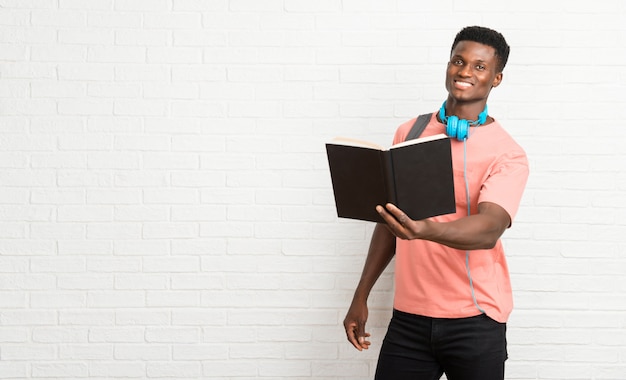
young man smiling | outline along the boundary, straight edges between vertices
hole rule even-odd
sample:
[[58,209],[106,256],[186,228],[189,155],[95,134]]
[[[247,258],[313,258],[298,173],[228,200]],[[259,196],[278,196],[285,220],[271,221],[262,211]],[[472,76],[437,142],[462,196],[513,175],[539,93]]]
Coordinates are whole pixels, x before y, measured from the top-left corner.
[[[375,282],[395,255],[395,291],[393,315],[380,352],[376,374],[377,380],[436,380],[445,373],[449,380],[502,380],[504,376],[504,363],[507,358],[506,341],[506,322],[513,307],[509,273],[500,237],[511,225],[518,208],[528,176],[528,162],[524,151],[487,111],[487,100],[491,90],[501,84],[510,48],[501,34],[487,28],[474,26],[461,29],[453,43],[446,73],[445,85],[448,95],[440,110],[432,114],[422,136],[446,133],[451,136],[456,203],[456,213],[423,220],[412,220],[392,204],[380,205],[376,208],[386,222],[375,227],[361,278],[344,321],[347,338],[359,350],[367,349],[370,344],[365,327],[368,314],[367,299]],[[416,119],[412,119],[398,127],[393,143],[404,141]]]

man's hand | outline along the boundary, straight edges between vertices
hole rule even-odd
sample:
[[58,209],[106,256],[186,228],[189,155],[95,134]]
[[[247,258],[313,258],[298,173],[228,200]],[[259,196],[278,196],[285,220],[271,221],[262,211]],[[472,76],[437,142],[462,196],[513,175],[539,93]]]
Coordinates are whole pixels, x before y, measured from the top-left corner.
[[361,302],[354,299],[344,320],[344,326],[348,340],[357,350],[361,351],[369,348],[371,342],[366,339],[370,337],[370,334],[365,332],[365,326],[368,316],[368,310],[366,302]]
[[416,221],[411,219],[401,210],[392,204],[386,204],[385,207],[379,206],[375,207],[377,211],[385,221],[390,231],[398,238],[408,240],[420,238],[420,233],[423,229],[423,225],[426,221],[420,220]]

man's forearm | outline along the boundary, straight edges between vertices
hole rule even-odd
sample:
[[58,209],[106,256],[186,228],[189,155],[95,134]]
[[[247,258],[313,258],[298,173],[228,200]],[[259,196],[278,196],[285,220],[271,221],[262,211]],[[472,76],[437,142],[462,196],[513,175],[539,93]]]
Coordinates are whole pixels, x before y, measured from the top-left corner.
[[429,220],[412,220],[403,212],[393,205],[389,204],[384,208],[380,206],[376,209],[387,222],[390,229],[395,236],[405,240],[420,239],[427,240],[454,248],[463,250],[490,249],[495,245],[502,234],[510,224],[511,220],[507,212],[501,207],[495,203],[483,202],[478,205],[478,214],[443,223],[436,222]]
[[359,283],[355,291],[354,299],[366,301],[372,288],[377,280],[388,265],[393,257],[395,253],[396,238],[388,229],[384,224],[377,224],[372,235],[367,257]]

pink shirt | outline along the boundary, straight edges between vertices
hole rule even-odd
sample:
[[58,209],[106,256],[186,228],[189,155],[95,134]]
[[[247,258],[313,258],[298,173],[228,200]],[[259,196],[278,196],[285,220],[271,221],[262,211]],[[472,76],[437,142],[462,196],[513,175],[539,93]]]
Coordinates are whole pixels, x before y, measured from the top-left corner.
[[[395,271],[396,285],[394,308],[404,312],[438,318],[460,318],[474,316],[481,313],[473,300],[466,265],[466,251],[450,248],[440,244],[422,240],[405,241],[397,238]],[[478,202],[495,202],[506,210],[513,221],[516,214],[525,186],[529,172],[527,157],[524,151],[496,121],[483,126],[472,127],[467,142],[467,172],[469,180],[471,213],[476,215]],[[509,273],[502,245],[500,239],[493,249],[470,251],[469,260],[475,295],[478,305],[490,317],[499,322],[506,322],[513,308],[512,292]],[[436,222],[452,221],[468,215],[464,175],[464,143],[452,138],[452,152],[456,202],[456,213],[432,218]],[[433,116],[422,136],[428,136],[445,132],[445,126]],[[399,125],[394,138],[394,144],[403,141],[414,123],[414,119]]]

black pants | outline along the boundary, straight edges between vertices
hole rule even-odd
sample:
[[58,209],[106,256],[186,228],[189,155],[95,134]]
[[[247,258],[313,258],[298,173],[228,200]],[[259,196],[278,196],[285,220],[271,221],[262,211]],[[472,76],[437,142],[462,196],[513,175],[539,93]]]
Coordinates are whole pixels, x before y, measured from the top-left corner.
[[507,358],[506,341],[506,324],[496,322],[483,314],[475,317],[456,319],[444,319],[424,317],[395,310],[380,352],[375,380],[439,380],[444,372],[449,380],[504,380],[504,363]]

